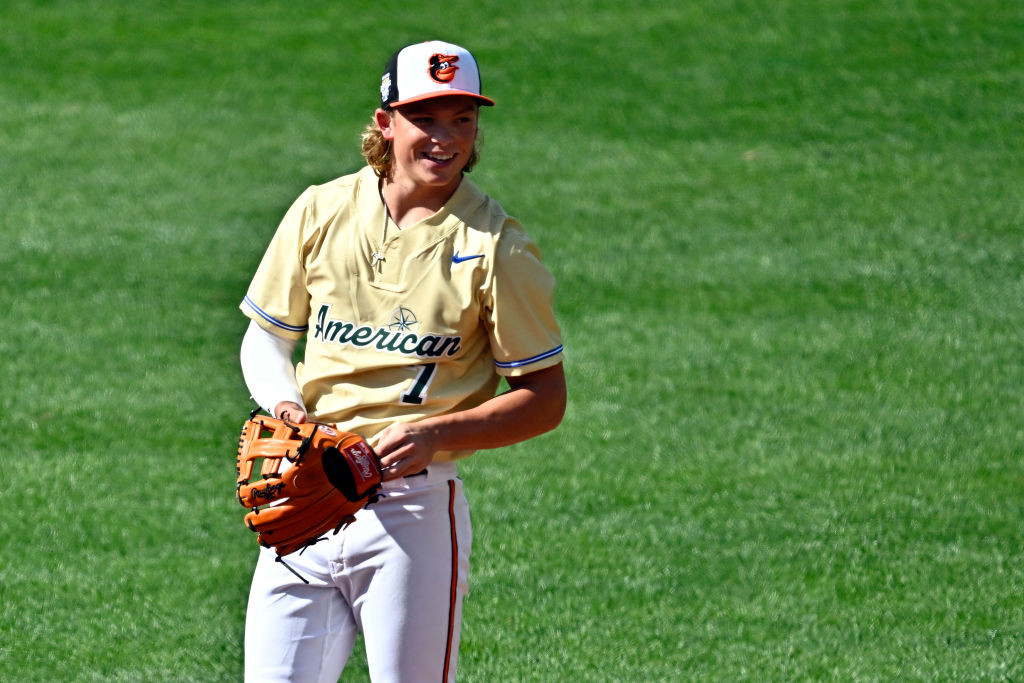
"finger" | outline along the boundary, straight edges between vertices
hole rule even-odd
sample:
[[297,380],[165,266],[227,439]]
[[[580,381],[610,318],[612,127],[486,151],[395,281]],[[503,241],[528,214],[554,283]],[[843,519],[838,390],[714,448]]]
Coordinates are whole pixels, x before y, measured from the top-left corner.
[[401,439],[393,436],[393,432],[388,428],[380,435],[374,448],[375,451],[382,460],[386,459],[390,455],[402,445]]
[[380,444],[375,449],[382,467],[394,467],[414,456],[413,445],[406,443],[396,442]]
[[281,419],[292,424],[302,424],[306,422],[307,415],[302,411],[295,409],[285,409],[281,414]]
[[400,478],[405,475],[404,474],[399,465],[395,464],[387,467],[382,467],[381,472],[383,481],[388,481]]
[[406,457],[409,453],[410,444],[399,438],[391,438],[386,435],[375,445],[374,450],[383,465],[391,465]]
[[275,415],[280,419],[295,424],[301,424],[307,421],[307,415],[303,407],[294,402],[289,401],[285,401],[278,404],[275,410]]

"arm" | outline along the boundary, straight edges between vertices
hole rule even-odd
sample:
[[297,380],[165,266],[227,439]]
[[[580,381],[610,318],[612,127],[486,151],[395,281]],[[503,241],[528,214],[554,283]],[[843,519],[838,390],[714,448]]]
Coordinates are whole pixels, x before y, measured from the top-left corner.
[[506,378],[511,389],[472,409],[425,419],[414,423],[392,425],[383,431],[376,450],[386,468],[385,479],[392,479],[416,472],[428,466],[437,451],[473,450],[495,448],[520,442],[552,430],[560,423],[565,411],[567,396],[563,366],[559,364],[529,374]]
[[306,413],[296,381],[291,357],[297,342],[269,333],[252,320],[242,341],[240,357],[244,379],[253,399],[262,407],[274,416],[296,423],[303,423],[306,419]]

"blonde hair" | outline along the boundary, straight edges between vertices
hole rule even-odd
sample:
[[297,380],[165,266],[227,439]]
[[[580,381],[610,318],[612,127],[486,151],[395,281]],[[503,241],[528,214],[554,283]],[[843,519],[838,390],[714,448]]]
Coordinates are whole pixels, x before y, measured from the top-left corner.
[[[364,129],[361,136],[361,152],[368,165],[372,168],[377,176],[383,178],[389,178],[392,172],[393,160],[390,141],[386,140],[375,120],[372,120]],[[463,169],[463,173],[469,173],[479,160],[479,151],[482,145],[482,134],[478,131],[472,154]]]

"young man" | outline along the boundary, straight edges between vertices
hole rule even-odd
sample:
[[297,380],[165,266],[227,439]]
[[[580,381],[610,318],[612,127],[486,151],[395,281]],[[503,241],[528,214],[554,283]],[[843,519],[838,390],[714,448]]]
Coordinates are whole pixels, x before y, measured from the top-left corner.
[[[374,681],[454,681],[472,532],[456,461],[478,450],[509,445],[549,431],[560,423],[566,404],[561,337],[553,311],[554,279],[541,263],[537,249],[515,220],[464,176],[476,161],[479,107],[495,104],[481,93],[477,63],[467,49],[432,40],[400,49],[388,62],[381,83],[381,103],[363,136],[364,170],[306,190],[287,212],[261,263],[241,307],[252,320],[242,344],[242,369],[253,398],[283,420],[329,422],[370,440],[382,462],[385,481],[379,498],[359,513],[351,526],[287,560],[303,579],[278,562],[272,550],[262,550],[253,578],[246,623],[246,680],[336,681],[350,654],[357,632],[363,632],[370,675]],[[307,340],[303,361],[293,368],[291,353],[301,337]],[[500,377],[506,377],[510,390],[495,396]]]

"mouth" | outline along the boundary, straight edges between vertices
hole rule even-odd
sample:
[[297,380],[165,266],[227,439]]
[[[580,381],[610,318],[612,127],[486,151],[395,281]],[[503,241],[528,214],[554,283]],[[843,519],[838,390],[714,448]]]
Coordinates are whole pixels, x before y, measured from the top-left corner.
[[450,162],[457,156],[454,154],[423,153],[423,158],[438,164],[445,164]]

